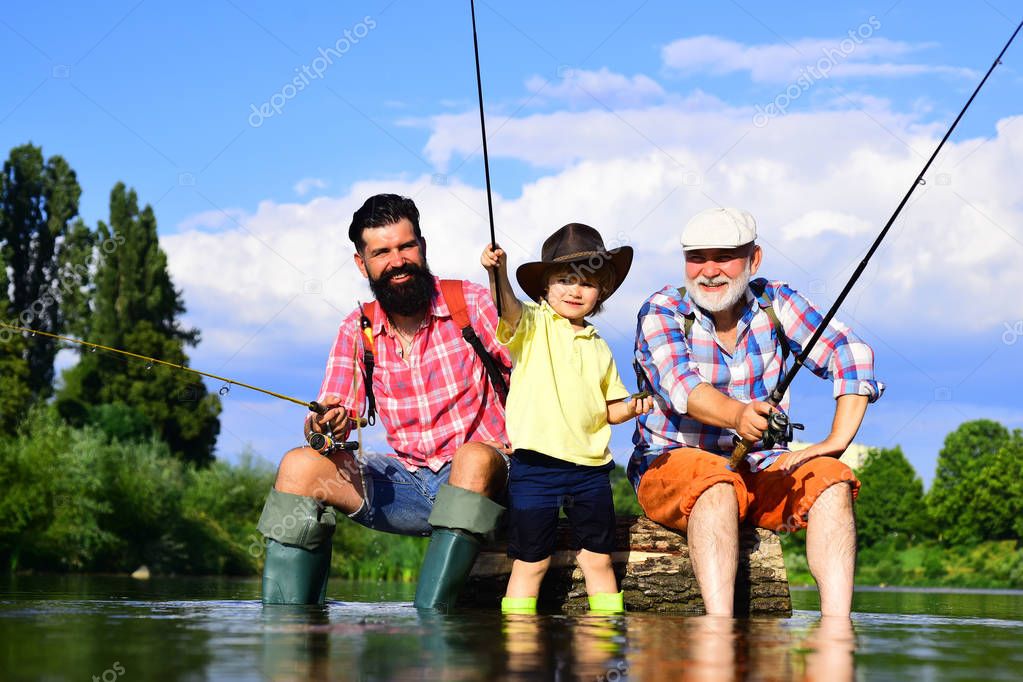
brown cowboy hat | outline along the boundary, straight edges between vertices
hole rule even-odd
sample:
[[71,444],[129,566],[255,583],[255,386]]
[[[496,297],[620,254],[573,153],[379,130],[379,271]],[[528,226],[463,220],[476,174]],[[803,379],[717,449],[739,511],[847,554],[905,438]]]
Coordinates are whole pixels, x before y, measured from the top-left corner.
[[570,223],[559,229],[546,240],[542,247],[540,261],[525,263],[517,268],[516,275],[519,285],[531,299],[538,300],[543,296],[547,285],[545,272],[554,265],[565,264],[577,264],[578,275],[585,276],[604,268],[611,267],[612,285],[607,292],[601,292],[601,301],[607,300],[623,282],[632,264],[634,250],[629,246],[621,246],[610,251],[606,248],[599,232],[590,226],[578,223]]

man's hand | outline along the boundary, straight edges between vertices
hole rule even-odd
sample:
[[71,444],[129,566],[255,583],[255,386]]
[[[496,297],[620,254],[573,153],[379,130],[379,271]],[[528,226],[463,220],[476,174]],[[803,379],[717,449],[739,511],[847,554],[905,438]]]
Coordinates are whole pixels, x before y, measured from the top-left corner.
[[733,428],[741,439],[752,443],[760,440],[768,427],[768,417],[775,409],[769,403],[760,401],[752,401],[743,406],[736,416]]
[[819,457],[825,456],[838,457],[845,451],[845,447],[826,439],[826,440],[812,445],[802,450],[788,452],[780,456],[777,461],[780,469],[787,474],[792,472],[807,461]]
[[325,409],[322,414],[310,413],[305,422],[305,438],[311,433],[325,433],[329,430],[336,429],[334,434],[342,439],[347,438],[351,425],[348,419],[348,412],[341,404],[341,396],[334,394],[328,394],[319,402]]

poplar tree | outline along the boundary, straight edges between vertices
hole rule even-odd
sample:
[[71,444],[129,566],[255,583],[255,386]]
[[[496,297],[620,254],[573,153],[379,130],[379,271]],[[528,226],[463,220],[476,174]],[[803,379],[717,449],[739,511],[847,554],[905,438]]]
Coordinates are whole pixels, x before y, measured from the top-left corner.
[[[179,320],[186,310],[179,291],[174,288],[168,269],[166,255],[158,243],[156,217],[148,204],[140,212],[136,192],[119,182],[110,193],[110,224],[99,222],[96,239],[100,253],[91,304],[91,317],[83,326],[91,342],[185,366],[189,365],[185,347],[197,345],[200,331],[181,327]],[[181,459],[199,464],[210,463],[219,430],[220,397],[209,394],[203,384],[187,373],[112,354],[82,350],[79,363],[64,374],[65,384],[57,403],[60,411],[68,419],[91,421],[116,436],[136,436],[141,427],[153,430]]]
[[[79,221],[75,222],[81,190],[75,173],[63,158],[55,155],[45,160],[41,148],[28,143],[12,149],[0,176],[0,310],[8,324],[59,334],[66,330],[62,302],[77,296],[81,281],[66,277],[68,271],[75,272],[87,250],[89,230]],[[5,330],[0,336],[0,387],[2,391],[0,420],[8,429],[32,401],[51,396],[57,341],[40,335],[27,339]]]

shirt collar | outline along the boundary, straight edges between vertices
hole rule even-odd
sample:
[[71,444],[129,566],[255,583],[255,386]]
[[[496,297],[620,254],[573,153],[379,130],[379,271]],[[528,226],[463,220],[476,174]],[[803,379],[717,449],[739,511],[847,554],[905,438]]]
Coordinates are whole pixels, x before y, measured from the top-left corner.
[[588,322],[582,330],[577,330],[573,328],[570,321],[556,312],[545,299],[541,299],[539,306],[540,311],[544,314],[548,315],[555,323],[560,324],[564,323],[574,335],[582,337],[591,337],[595,335],[596,331],[594,326]]

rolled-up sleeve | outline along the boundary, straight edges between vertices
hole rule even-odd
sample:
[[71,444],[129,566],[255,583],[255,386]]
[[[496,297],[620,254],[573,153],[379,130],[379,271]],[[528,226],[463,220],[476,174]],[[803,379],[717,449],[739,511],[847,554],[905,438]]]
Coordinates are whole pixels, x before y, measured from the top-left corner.
[[[870,403],[876,401],[884,392],[884,384],[875,378],[873,350],[843,323],[833,318],[810,353],[805,364],[814,374],[833,382],[835,398],[847,394],[867,396]],[[778,316],[787,337],[795,347],[793,351],[800,353],[825,316],[807,299],[784,283],[777,283],[775,304]]]
[[646,376],[647,380],[662,402],[667,403],[676,414],[686,414],[690,394],[700,383],[710,383],[700,375],[698,364],[691,358],[689,343],[685,337],[684,327],[671,308],[656,302],[662,294],[657,294],[642,305],[638,317],[635,357]]

